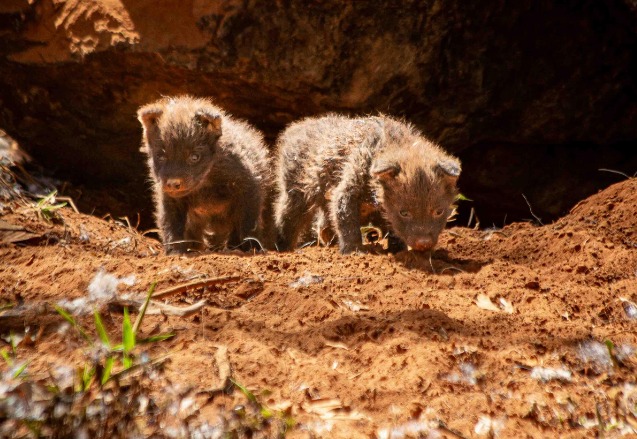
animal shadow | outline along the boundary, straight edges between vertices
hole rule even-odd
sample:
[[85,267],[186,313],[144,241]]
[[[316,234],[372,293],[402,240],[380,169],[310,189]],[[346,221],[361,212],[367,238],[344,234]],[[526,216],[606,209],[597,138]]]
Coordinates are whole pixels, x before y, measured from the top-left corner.
[[460,273],[476,273],[480,271],[482,267],[491,263],[492,261],[487,259],[481,260],[462,258],[451,256],[447,250],[443,249],[438,249],[432,252],[423,252],[403,251],[394,255],[394,259],[406,268],[420,270],[439,275],[454,275]]

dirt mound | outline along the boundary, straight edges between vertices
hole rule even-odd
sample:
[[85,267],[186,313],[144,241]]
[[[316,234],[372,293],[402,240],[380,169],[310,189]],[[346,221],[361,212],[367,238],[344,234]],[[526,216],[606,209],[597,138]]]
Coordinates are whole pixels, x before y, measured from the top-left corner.
[[615,243],[625,245],[632,248],[637,248],[637,228],[636,224],[637,202],[637,179],[633,178],[622,183],[616,184],[605,190],[579,203],[563,221],[571,223],[579,223],[587,230],[602,238],[608,239]]
[[[100,270],[120,279],[119,291],[142,297],[154,281],[159,289],[220,276],[233,276],[230,281],[169,296],[162,302],[182,308],[207,299],[208,306],[187,317],[148,315],[141,330],[144,335],[172,331],[178,336],[151,348],[150,357],[172,352],[166,374],[174,382],[204,390],[217,387],[221,368],[218,351],[225,351],[234,377],[272,408],[287,410],[298,424],[288,433],[292,437],[415,437],[439,434],[445,437],[479,437],[491,434],[500,437],[613,437],[637,431],[635,365],[637,301],[637,251],[634,246],[637,212],[637,179],[621,182],[580,203],[570,214],[553,224],[514,223],[498,230],[447,229],[431,258],[410,253],[340,256],[335,248],[308,247],[289,254],[206,254],[195,256],[164,256],[157,242],[141,235],[124,223],[77,214],[66,208],[58,210],[61,217],[57,223],[41,220],[31,207],[18,207],[0,220],[31,232],[36,237],[0,247],[0,298],[22,306],[83,298]],[[81,357],[85,347],[79,338],[60,332],[57,321],[30,314],[20,322],[33,328],[49,323],[33,346],[19,346],[18,359],[29,360],[30,375],[45,375],[50,368]],[[238,392],[198,400],[196,416],[214,423],[217,413],[246,402]],[[117,307],[104,316],[109,331],[116,332],[122,317]],[[79,317],[91,328],[91,316]]]

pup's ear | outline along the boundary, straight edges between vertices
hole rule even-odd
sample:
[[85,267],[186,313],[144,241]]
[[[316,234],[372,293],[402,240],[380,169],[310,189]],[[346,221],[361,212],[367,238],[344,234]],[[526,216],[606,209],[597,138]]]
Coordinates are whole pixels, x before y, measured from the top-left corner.
[[140,148],[141,152],[149,153],[149,139],[158,134],[158,121],[163,113],[163,109],[159,106],[150,104],[140,108],[137,113],[137,117],[143,127],[143,144]]
[[435,171],[445,182],[447,186],[450,190],[455,190],[456,185],[461,171],[461,166],[459,161],[454,159],[447,159],[445,160],[439,161],[436,165]]
[[142,124],[145,130],[149,130],[157,126],[158,120],[163,113],[163,109],[158,106],[150,104],[142,107],[137,111],[137,115],[138,119]]
[[396,178],[400,173],[402,169],[399,163],[391,161],[380,160],[372,165],[370,172],[373,176],[382,182],[388,182]]
[[204,110],[200,110],[195,114],[195,118],[204,129],[210,133],[217,136],[221,136],[222,132],[222,123],[221,116],[217,114],[213,114],[208,112]]

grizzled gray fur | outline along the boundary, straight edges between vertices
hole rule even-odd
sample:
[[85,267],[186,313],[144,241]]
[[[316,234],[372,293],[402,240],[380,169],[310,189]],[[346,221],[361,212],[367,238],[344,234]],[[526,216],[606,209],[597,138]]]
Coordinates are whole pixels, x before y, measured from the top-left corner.
[[451,205],[457,194],[456,184],[461,170],[460,162],[427,139],[411,125],[382,115],[377,117],[352,118],[336,115],[329,115],[319,118],[309,118],[292,124],[280,135],[277,146],[277,180],[278,198],[275,204],[275,222],[277,230],[277,247],[281,252],[294,248],[301,233],[305,231],[317,214],[324,212],[337,235],[341,253],[349,253],[361,249],[362,242],[360,227],[371,222],[388,230],[398,249],[407,245],[417,251],[426,251],[434,247],[452,209]]
[[182,253],[190,250],[221,249],[227,247],[249,249],[251,244],[247,237],[264,238],[264,230],[271,215],[266,207],[268,195],[272,185],[268,151],[259,132],[244,122],[234,119],[205,99],[182,96],[164,98],[138,109],[138,117],[143,127],[143,150],[148,154],[148,163],[154,186],[157,220],[167,253]]

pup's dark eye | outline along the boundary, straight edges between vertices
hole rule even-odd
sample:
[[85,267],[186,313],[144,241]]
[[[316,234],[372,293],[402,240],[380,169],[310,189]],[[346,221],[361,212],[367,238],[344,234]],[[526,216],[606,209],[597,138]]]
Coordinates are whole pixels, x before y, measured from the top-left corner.
[[433,211],[433,215],[434,217],[438,217],[442,216],[445,212],[445,209],[440,208]]
[[408,217],[410,214],[411,213],[407,210],[401,210],[399,213],[401,217]]
[[163,153],[158,153],[156,157],[157,162],[162,163],[166,162],[167,158],[165,154]]
[[201,157],[200,154],[194,153],[190,155],[189,160],[190,163],[195,163],[199,161]]

